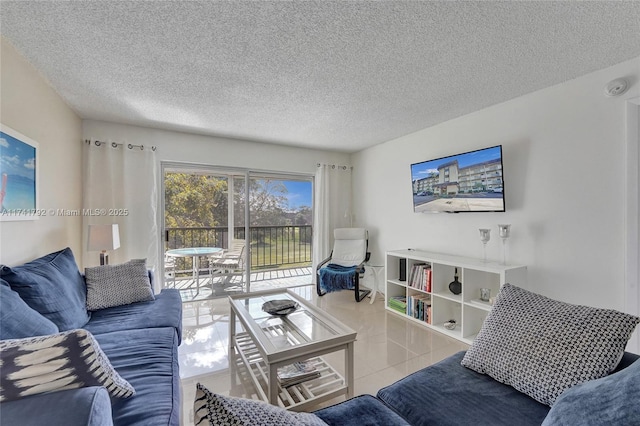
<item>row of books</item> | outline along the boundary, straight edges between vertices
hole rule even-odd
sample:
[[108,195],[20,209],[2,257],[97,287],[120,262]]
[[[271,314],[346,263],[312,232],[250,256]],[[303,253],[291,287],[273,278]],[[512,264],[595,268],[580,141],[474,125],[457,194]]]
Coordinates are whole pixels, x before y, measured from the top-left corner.
[[421,321],[431,324],[431,295],[413,295],[409,297],[407,304],[407,315],[411,316]]
[[405,296],[391,296],[388,300],[388,304],[389,308],[393,309],[401,313],[406,314],[407,305],[407,301]]
[[304,361],[300,362],[297,362],[278,369],[277,373],[278,379],[282,387],[288,387],[307,381],[320,377],[320,373],[312,362],[308,361]]
[[431,266],[425,263],[420,263],[418,264],[414,264],[411,269],[408,284],[411,287],[416,288],[423,291],[431,292],[432,277],[432,273]]

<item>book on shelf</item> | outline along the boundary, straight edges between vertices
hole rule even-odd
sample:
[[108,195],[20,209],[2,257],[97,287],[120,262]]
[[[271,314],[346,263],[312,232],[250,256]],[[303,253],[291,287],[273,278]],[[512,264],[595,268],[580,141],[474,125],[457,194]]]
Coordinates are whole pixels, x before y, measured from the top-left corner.
[[406,308],[398,308],[400,307],[389,306],[390,309],[400,313],[402,314],[406,314]]
[[406,297],[404,296],[391,296],[388,301],[388,304],[400,307],[406,307]]
[[402,296],[393,296],[388,299],[388,307],[402,313],[406,313],[407,305],[406,297]]
[[425,294],[417,294],[409,296],[407,306],[407,315],[412,317],[421,321],[429,322],[429,317],[431,302],[431,295]]
[[408,283],[409,286],[424,291],[431,292],[431,266],[426,263],[417,263],[412,266]]
[[308,361],[301,361],[303,362],[298,362],[279,368],[277,372],[278,379],[282,387],[288,387],[310,380],[320,377],[320,373],[312,362]]

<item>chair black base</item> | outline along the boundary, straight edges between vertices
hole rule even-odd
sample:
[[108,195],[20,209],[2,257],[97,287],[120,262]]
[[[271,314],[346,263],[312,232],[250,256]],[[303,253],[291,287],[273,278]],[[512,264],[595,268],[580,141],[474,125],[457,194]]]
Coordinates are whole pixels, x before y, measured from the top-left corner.
[[358,302],[362,301],[365,298],[371,293],[371,290],[369,289],[365,289],[363,290],[355,290],[355,300]]

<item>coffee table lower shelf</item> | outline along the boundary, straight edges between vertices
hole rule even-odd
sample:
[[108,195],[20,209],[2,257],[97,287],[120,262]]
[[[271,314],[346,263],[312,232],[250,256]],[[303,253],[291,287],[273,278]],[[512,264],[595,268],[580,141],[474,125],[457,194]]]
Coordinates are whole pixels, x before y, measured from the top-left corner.
[[[294,411],[303,411],[319,403],[347,393],[347,388],[344,377],[331,367],[322,357],[316,356],[308,359],[320,373],[320,377],[285,388],[278,384],[278,406]],[[233,338],[235,342],[235,347],[256,389],[258,395],[264,402],[269,402],[268,396],[269,370],[268,366],[248,333],[244,332],[236,334]]]

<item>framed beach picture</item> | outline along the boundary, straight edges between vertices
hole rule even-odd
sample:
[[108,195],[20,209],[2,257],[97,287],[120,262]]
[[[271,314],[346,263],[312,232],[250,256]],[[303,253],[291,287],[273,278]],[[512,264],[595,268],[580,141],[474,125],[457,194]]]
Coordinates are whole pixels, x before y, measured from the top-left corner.
[[0,221],[34,220],[39,218],[40,214],[38,207],[38,143],[5,125],[0,124]]

